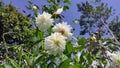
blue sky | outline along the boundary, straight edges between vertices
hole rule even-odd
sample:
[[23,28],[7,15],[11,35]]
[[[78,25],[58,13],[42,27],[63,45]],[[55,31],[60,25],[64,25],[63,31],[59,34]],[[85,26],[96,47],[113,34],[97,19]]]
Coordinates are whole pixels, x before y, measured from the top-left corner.
[[[79,19],[80,13],[77,12],[77,8],[76,4],[87,1],[94,1],[92,0],[71,0],[72,3],[69,7],[71,8],[65,12],[61,13],[65,16],[64,21],[65,21],[69,23],[74,29],[75,27],[75,33],[74,31],[76,37],[77,36],[79,35],[79,31],[80,29],[79,24],[74,24],[71,22],[75,19]],[[23,9],[24,10],[28,12],[26,13],[31,13],[31,11],[27,11],[25,7],[25,5],[29,4],[27,2],[28,0],[1,0],[7,4],[11,3],[9,2],[11,1],[14,6],[19,9],[19,10],[21,13]],[[108,6],[112,6],[113,8],[114,10],[115,8],[115,12],[118,16],[120,13],[120,0],[102,0],[103,2],[108,3]],[[30,0],[31,1],[40,6],[41,6],[47,2],[44,0]],[[115,14],[114,16],[111,17],[114,18]]]

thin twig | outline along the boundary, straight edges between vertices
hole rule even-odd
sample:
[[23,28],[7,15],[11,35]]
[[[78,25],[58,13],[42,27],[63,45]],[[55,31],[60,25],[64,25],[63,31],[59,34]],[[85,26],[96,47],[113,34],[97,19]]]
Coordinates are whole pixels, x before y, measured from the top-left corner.
[[116,38],[113,33],[107,25],[107,24],[104,23],[103,19],[101,19],[101,20],[103,24],[107,29],[110,33],[111,35],[115,40],[118,44],[120,44],[118,40]]
[[2,36],[3,40],[3,44],[5,48],[6,52],[5,56],[6,56],[7,59],[8,57],[8,53],[9,53],[6,41],[5,40],[5,35],[10,34],[16,34],[16,32],[6,32],[5,34],[4,32]]

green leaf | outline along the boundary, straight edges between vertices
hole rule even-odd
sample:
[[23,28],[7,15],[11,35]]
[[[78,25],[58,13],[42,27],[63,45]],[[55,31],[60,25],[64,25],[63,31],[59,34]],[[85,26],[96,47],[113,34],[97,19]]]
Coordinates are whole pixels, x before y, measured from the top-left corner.
[[87,51],[87,56],[86,56],[88,60],[88,63],[91,64],[92,64],[93,59],[92,55],[88,52]]
[[10,64],[5,64],[5,67],[3,68],[15,68]]
[[78,44],[81,45],[85,45],[85,38],[83,37],[79,39],[78,40]]
[[64,4],[65,3],[71,4],[70,0],[64,0]]
[[31,58],[25,54],[24,57],[25,55],[25,60],[26,60],[28,65],[31,66],[33,66],[33,62]]
[[60,62],[62,62],[66,60],[67,59],[69,58],[64,54],[62,54],[60,58]]
[[52,63],[48,64],[47,68],[55,68],[55,64],[51,62]]
[[22,52],[23,52],[21,47],[19,47],[18,57],[20,61],[22,57]]
[[37,64],[42,61],[44,62],[45,58],[44,56],[39,56],[35,61],[33,64],[34,67],[36,64]]
[[74,53],[74,49],[73,46],[71,42],[67,42],[66,44],[66,48],[65,53],[67,53],[67,55],[70,55],[73,51]]
[[43,32],[41,32],[37,27],[36,32],[37,33],[35,33],[38,40],[44,39],[43,38]]
[[47,64],[44,63],[43,65],[42,63],[40,68],[47,68]]
[[13,67],[18,68],[20,68],[18,64],[18,62],[17,64],[14,60],[10,59],[9,59]]
[[38,11],[36,10],[34,10],[34,15],[37,16],[38,15]]
[[79,63],[79,58],[77,54],[76,53],[75,58],[76,63]]
[[78,38],[78,43],[80,46],[79,50],[80,48],[80,50],[84,49],[85,45],[85,38],[83,37],[79,39]]
[[53,33],[52,28],[51,26],[48,30],[48,35],[51,35]]
[[41,39],[42,40],[38,40],[31,44],[33,46],[29,46],[28,48],[32,48],[38,44],[43,40]]
[[49,10],[45,4],[42,8],[43,11],[48,11]]
[[30,1],[28,1],[29,4],[34,4]]
[[69,9],[69,8],[66,4],[63,9],[65,11]]
[[5,65],[0,65],[0,68],[5,68]]
[[82,64],[85,60],[84,55],[85,57],[85,52],[83,51],[81,51],[81,54],[79,63]]
[[67,59],[59,65],[59,68],[69,68],[70,60],[71,59]]
[[84,68],[82,66],[84,65],[79,64],[75,64],[75,65],[68,67],[71,68]]
[[57,2],[60,2],[60,0],[57,0]]
[[55,3],[55,0],[46,0],[50,3],[52,2]]

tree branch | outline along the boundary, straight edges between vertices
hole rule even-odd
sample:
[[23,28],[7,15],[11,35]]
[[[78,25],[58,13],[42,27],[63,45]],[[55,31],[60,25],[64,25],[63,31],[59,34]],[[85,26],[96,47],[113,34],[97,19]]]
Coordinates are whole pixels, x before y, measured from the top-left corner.
[[113,38],[115,39],[116,43],[120,44],[118,40],[116,38],[113,33],[107,25],[108,24],[104,24],[106,23],[102,20],[104,19],[100,19],[103,24],[110,33]]
[[4,32],[2,36],[3,40],[3,44],[5,48],[6,52],[5,56],[6,56],[7,59],[8,57],[8,53],[9,53],[6,41],[5,40],[5,35],[10,34],[16,34],[16,32],[6,32],[5,34]]

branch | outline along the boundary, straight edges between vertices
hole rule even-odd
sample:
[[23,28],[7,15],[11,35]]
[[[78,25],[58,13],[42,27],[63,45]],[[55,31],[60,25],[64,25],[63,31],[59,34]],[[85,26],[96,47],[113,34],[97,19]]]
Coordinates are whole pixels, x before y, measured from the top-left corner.
[[118,44],[120,44],[118,40],[116,38],[113,33],[107,25],[107,24],[104,23],[103,19],[99,19],[101,20],[103,24],[107,29],[110,33],[111,35],[115,40]]
[[16,34],[16,32],[6,32],[5,34],[4,32],[2,36],[3,40],[3,44],[5,48],[6,52],[6,58],[8,58],[8,52],[9,54],[7,44],[5,40],[5,35],[10,34]]

